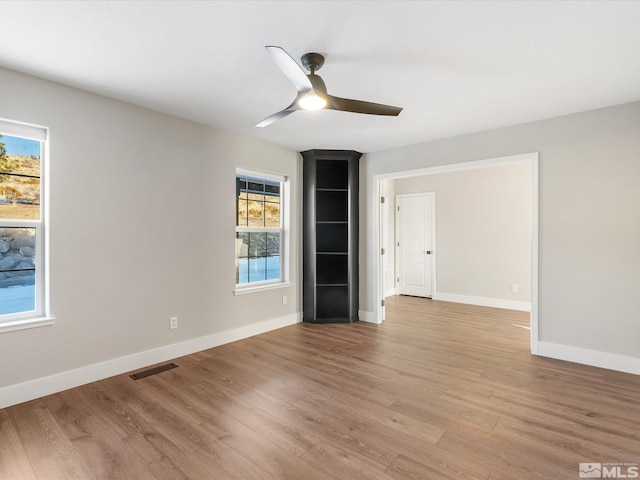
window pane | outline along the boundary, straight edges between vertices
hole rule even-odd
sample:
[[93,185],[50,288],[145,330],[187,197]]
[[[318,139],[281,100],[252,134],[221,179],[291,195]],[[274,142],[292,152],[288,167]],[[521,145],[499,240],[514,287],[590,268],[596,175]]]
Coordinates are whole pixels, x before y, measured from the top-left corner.
[[260,193],[264,192],[264,182],[258,179],[253,179],[249,178],[247,184],[247,188],[250,193],[252,192],[255,193]]
[[40,142],[35,140],[26,139],[18,137],[0,134],[0,172],[29,175],[37,177],[40,177]]
[[253,200],[259,202],[264,202],[265,198],[265,195],[263,194],[249,193],[248,192],[247,197],[249,200]]
[[238,232],[236,235],[236,284],[260,281],[271,280],[277,280],[281,278],[280,259],[280,233],[253,232]]
[[39,219],[40,215],[39,207],[40,201],[40,142],[6,135],[0,135],[0,218],[11,219]]
[[265,257],[267,254],[267,232],[249,232],[249,257]]
[[6,227],[0,229],[0,315],[35,310],[35,265],[36,245],[35,228],[22,228]]
[[278,280],[281,278],[280,271],[280,255],[276,255],[267,257],[267,280]]
[[251,177],[236,176],[237,201],[237,226],[270,227],[280,227],[280,182]]
[[237,226],[247,226],[248,222],[248,214],[247,210],[248,208],[248,202],[243,199],[238,199],[237,206]]
[[[280,227],[280,203],[278,197],[267,197],[268,200],[265,204],[265,223],[267,227]],[[269,201],[273,198],[276,202]]]
[[253,282],[262,281],[266,280],[266,257],[258,257],[256,258],[249,258],[249,282]]
[[249,233],[245,232],[236,233],[236,284],[244,283],[248,283],[248,253]]
[[280,194],[280,186],[279,182],[266,182],[265,185],[265,192],[270,195],[273,196],[279,196]]
[[280,243],[281,237],[280,233],[267,233],[267,280],[275,280],[282,279],[280,257],[281,247]]
[[236,249],[236,255],[238,258],[247,257],[258,257],[266,255],[266,233],[260,232],[238,232],[236,235],[237,242]]
[[24,177],[6,174],[0,174],[0,218],[7,219],[39,219],[40,215],[40,179],[36,178]]
[[236,284],[248,283],[248,258],[238,258],[236,265]]
[[264,209],[264,203],[257,201],[251,201],[251,199],[248,203],[248,218],[247,220],[248,226],[262,227],[265,226]]
[[266,233],[266,255],[269,256],[280,255],[280,233]]
[[248,257],[249,232],[237,232],[236,235],[236,258]]

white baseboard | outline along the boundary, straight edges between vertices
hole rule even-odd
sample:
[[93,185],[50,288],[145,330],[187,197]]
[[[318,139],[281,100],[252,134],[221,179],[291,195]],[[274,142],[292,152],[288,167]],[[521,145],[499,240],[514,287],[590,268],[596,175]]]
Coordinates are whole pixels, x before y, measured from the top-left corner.
[[531,303],[529,302],[514,301],[510,300],[485,297],[481,297],[453,294],[441,292],[437,292],[434,297],[435,299],[445,301],[467,304],[483,306],[531,312]]
[[376,320],[374,312],[359,310],[358,314],[359,318],[359,320],[368,323],[372,323],[377,324],[381,322],[376,321]]
[[538,342],[537,355],[562,360],[603,368],[623,372],[640,375],[640,358],[627,356],[592,350],[569,346],[545,342]]
[[4,408],[89,383],[197,352],[298,323],[302,321],[302,313],[297,313],[201,337],[118,358],[18,384],[0,388],[0,408]]

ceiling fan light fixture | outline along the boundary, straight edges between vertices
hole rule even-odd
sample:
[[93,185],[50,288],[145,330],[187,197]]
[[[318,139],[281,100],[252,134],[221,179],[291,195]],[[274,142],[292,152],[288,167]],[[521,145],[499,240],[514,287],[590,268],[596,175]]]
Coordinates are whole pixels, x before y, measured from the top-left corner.
[[363,114],[390,116],[397,116],[403,108],[381,104],[333,96],[328,94],[326,86],[322,78],[315,73],[324,63],[324,56],[318,53],[306,53],[301,57],[302,64],[309,70],[309,74],[305,73],[302,67],[281,47],[271,45],[264,47],[278,67],[297,89],[297,95],[292,104],[280,111],[273,114],[254,125],[259,128],[268,126],[298,110],[317,110],[326,109]]
[[326,107],[328,103],[326,99],[316,94],[316,93],[312,91],[298,99],[298,106],[304,110],[308,110],[313,111],[322,109]]

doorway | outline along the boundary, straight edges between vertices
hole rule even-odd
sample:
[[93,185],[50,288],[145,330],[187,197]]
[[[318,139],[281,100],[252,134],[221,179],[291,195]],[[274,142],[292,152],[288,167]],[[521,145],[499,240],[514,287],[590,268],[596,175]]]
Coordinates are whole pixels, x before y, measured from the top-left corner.
[[[381,209],[380,197],[382,183],[391,180],[465,170],[525,163],[531,165],[531,197],[530,210],[531,214],[530,263],[530,297],[530,331],[531,353],[538,354],[538,233],[538,193],[539,189],[538,158],[538,152],[466,162],[378,174],[372,176],[371,192],[373,196],[371,205],[376,205],[371,219],[374,234],[371,238],[373,248],[370,253],[380,252],[381,227],[380,216]],[[375,279],[367,290],[372,296],[373,301],[377,308],[366,317],[366,321],[373,323],[382,323],[384,316],[385,274],[382,259],[385,255],[377,255],[377,259],[370,257],[367,261]],[[434,283],[433,298],[439,298]],[[370,264],[369,259],[373,260]]]

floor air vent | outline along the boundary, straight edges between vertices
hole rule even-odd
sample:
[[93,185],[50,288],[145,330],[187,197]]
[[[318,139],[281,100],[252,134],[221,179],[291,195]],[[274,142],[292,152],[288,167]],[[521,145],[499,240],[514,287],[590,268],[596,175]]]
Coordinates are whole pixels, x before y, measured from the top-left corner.
[[179,366],[173,363],[169,363],[167,364],[155,367],[139,372],[130,375],[130,377],[136,380],[168,370],[178,367]]

